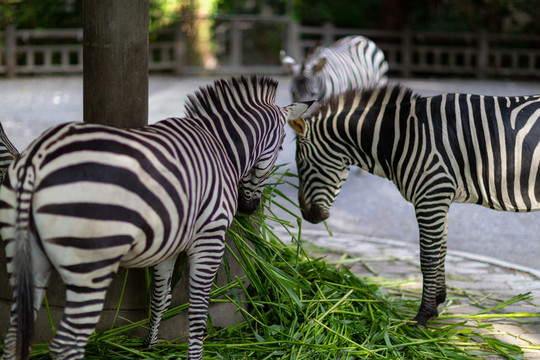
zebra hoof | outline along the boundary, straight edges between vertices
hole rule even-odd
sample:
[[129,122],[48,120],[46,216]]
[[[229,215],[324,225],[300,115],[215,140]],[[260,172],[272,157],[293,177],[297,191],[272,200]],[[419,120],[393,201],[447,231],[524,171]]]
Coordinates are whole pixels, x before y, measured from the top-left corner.
[[445,302],[446,298],[446,290],[445,290],[436,295],[436,304],[439,305]]
[[147,348],[151,348],[157,345],[157,339],[151,339],[145,338],[143,342],[143,347]]
[[417,325],[422,327],[427,328],[427,322],[430,320],[437,318],[438,314],[438,312],[436,308],[431,309],[421,306],[421,307],[418,313],[413,319],[413,321],[416,321]]

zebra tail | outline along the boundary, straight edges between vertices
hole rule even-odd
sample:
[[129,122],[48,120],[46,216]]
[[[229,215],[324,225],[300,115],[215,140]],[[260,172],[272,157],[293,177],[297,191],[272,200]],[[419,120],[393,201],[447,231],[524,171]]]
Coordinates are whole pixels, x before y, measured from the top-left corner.
[[14,287],[15,293],[17,324],[16,359],[29,359],[30,348],[34,334],[34,285],[30,238],[30,206],[34,182],[33,169],[22,172],[25,174],[19,179],[16,190],[16,212],[17,216],[16,221],[16,250],[14,254],[14,267],[15,285]]

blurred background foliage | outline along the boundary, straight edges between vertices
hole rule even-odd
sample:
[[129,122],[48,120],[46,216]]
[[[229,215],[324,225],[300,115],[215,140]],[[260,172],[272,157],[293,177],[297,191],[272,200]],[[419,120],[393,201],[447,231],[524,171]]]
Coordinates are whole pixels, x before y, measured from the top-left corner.
[[[331,22],[338,27],[385,29],[399,30],[408,27],[414,30],[433,31],[472,31],[485,30],[496,33],[540,34],[540,0],[150,0],[151,29],[157,29],[169,26],[185,15],[245,14],[281,15],[289,14],[304,25],[320,25],[326,22]],[[0,0],[0,24],[3,28],[8,23],[13,23],[19,28],[62,28],[82,26],[82,0]]]

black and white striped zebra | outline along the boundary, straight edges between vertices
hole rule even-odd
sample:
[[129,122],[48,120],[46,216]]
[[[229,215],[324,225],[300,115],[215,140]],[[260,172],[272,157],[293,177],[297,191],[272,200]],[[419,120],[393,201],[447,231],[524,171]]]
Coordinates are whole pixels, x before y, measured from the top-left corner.
[[5,340],[4,359],[27,359],[31,339],[34,318],[40,306],[51,270],[56,268],[66,285],[66,305],[63,318],[50,345],[50,353],[53,359],[82,359],[86,343],[100,317],[107,288],[119,267],[154,267],[154,290],[152,296],[150,329],[144,345],[155,346],[161,316],[170,303],[170,283],[175,260],[180,252],[186,252],[190,263],[189,282],[189,359],[202,359],[202,336],[205,328],[210,289],[224,251],[225,232],[231,223],[236,210],[250,212],[256,209],[261,195],[261,186],[273,167],[283,140],[285,120],[299,117],[309,105],[303,103],[280,107],[274,104],[277,82],[268,78],[242,78],[218,81],[190,96],[186,107],[187,119],[171,118],[143,128],[127,130],[87,123],[68,123],[51,128],[31,144],[10,167],[0,193],[0,232],[5,244],[8,270],[14,290],[10,327]]
[[13,144],[12,144],[4,130],[2,125],[0,123],[0,183],[2,182],[8,167],[11,163],[15,159],[19,156],[19,153]]
[[540,96],[500,97],[465,94],[447,94],[430,97],[415,96],[409,89],[393,86],[363,91],[351,92],[335,98],[321,106],[318,113],[308,120],[299,119],[289,123],[297,133],[296,158],[300,180],[299,199],[303,215],[308,221],[316,223],[329,218],[331,206],[347,178],[349,165],[356,165],[372,173],[393,181],[405,199],[414,205],[419,229],[421,270],[423,275],[423,289],[422,302],[415,320],[422,325],[438,314],[437,306],[446,300],[444,263],[446,248],[447,215],[451,202],[479,204],[497,210],[525,212],[540,210]]
[[292,77],[291,92],[294,101],[318,100],[322,101],[327,100],[332,96],[354,89],[362,89],[386,84],[387,80],[386,74],[388,70],[388,64],[382,51],[374,42],[364,36],[349,36],[339,40],[329,47],[317,46],[308,54],[302,63],[298,63],[294,58],[287,56],[285,52],[281,50],[280,57],[283,64]]

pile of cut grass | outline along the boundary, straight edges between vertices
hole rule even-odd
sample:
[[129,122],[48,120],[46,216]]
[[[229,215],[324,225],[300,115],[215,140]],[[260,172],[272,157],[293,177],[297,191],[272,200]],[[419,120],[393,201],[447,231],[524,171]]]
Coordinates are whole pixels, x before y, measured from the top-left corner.
[[[289,173],[273,176],[274,181],[265,191],[265,211],[251,217],[238,215],[228,235],[237,248],[237,258],[245,273],[245,278],[231,276],[228,285],[212,290],[211,302],[228,302],[234,304],[245,321],[237,325],[216,329],[209,318],[209,330],[204,340],[204,357],[208,359],[393,359],[477,359],[492,355],[501,355],[508,359],[523,359],[523,351],[517,346],[484,336],[487,325],[484,321],[485,315],[515,302],[527,299],[527,295],[518,296],[459,321],[451,316],[437,320],[436,327],[420,328],[410,321],[419,307],[420,292],[402,292],[400,286],[389,287],[376,279],[364,279],[353,275],[347,267],[326,263],[323,258],[311,258],[301,242],[301,221],[296,229],[276,217],[272,210],[277,206],[286,209],[280,202],[292,202],[281,194],[277,186],[287,181]],[[187,344],[162,341],[153,349],[142,348],[142,339],[126,336],[125,332],[135,327],[146,325],[146,320],[93,335],[87,346],[86,359],[152,359],[187,358]],[[32,359],[47,359],[47,344],[37,344],[32,352]],[[187,311],[187,304],[168,310],[163,320],[172,318],[179,313]],[[270,225],[288,230],[290,236],[283,240]],[[512,316],[522,317],[539,316],[531,314],[498,314],[493,316],[507,317]]]

